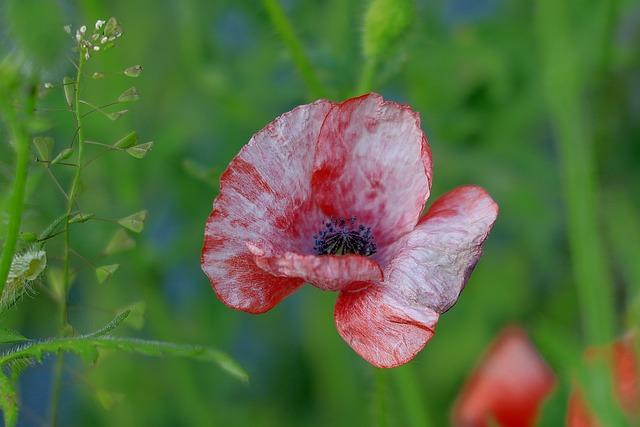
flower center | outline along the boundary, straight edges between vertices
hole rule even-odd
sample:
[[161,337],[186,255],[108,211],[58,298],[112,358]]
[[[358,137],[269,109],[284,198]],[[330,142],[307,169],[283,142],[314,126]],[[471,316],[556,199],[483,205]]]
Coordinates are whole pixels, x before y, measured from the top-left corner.
[[314,249],[318,255],[337,255],[354,254],[366,256],[373,255],[376,251],[376,247],[371,230],[371,227],[367,227],[362,224],[358,224],[355,217],[351,217],[348,221],[342,218],[340,218],[323,221],[323,227],[318,233],[313,236],[315,244]]

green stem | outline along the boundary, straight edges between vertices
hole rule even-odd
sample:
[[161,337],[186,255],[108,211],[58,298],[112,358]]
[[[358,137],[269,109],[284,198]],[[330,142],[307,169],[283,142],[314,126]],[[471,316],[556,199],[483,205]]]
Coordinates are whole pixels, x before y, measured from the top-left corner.
[[388,388],[388,372],[384,369],[374,368],[374,384],[373,407],[373,425],[377,427],[389,427],[387,398]]
[[426,401],[423,397],[418,383],[412,366],[409,364],[402,367],[394,368],[393,373],[399,394],[400,400],[404,408],[405,419],[408,427],[427,427],[431,424],[428,417],[426,409]]
[[[540,0],[537,4],[537,23],[543,64],[542,73],[544,86],[557,142],[566,203],[568,239],[574,279],[581,313],[584,334],[588,345],[606,345],[612,340],[615,326],[611,276],[603,249],[604,245],[599,230],[597,216],[599,205],[597,201],[598,194],[591,124],[583,110],[585,89],[590,78],[583,66],[583,58],[577,55],[582,51],[576,47],[576,38],[581,36],[572,27],[571,14],[564,3],[553,0]],[[584,385],[590,406],[595,410],[603,425],[612,426],[622,425],[621,416],[613,399],[611,377],[604,361],[596,361]]]
[[357,95],[365,93],[371,91],[373,84],[373,80],[375,76],[375,72],[377,67],[377,61],[371,58],[366,60],[362,69],[359,83],[357,89]]
[[[80,92],[83,66],[85,61],[83,49],[80,49],[77,71],[77,76],[75,80],[75,93],[73,109],[77,130],[78,145],[77,167],[72,182],[67,203],[66,216],[64,226],[64,249],[63,262],[64,266],[63,287],[63,293],[60,303],[60,330],[63,335],[66,335],[68,323],[67,295],[70,287],[70,225],[69,221],[74,208],[79,189],[82,173],[82,166],[84,154],[84,137],[82,121],[82,116],[80,108]],[[50,400],[50,408],[49,417],[51,427],[56,425],[64,361],[63,355],[59,355],[54,368],[54,375]]]
[[268,14],[272,24],[280,34],[291,55],[293,61],[306,84],[313,98],[320,98],[327,97],[327,92],[323,87],[318,78],[310,61],[305,53],[303,46],[296,34],[291,23],[288,19],[278,0],[263,0],[262,2]]
[[[11,100],[1,95],[0,100],[0,104],[10,131],[11,136],[14,142],[16,151],[16,167],[15,176],[8,209],[9,219],[5,241],[0,259],[0,295],[2,295],[8,276],[16,246],[18,237],[24,205],[25,190],[27,177],[29,150],[28,134],[16,117],[16,113],[11,104]],[[34,105],[35,95],[35,89],[31,94],[29,105]],[[29,107],[28,115],[33,110]]]

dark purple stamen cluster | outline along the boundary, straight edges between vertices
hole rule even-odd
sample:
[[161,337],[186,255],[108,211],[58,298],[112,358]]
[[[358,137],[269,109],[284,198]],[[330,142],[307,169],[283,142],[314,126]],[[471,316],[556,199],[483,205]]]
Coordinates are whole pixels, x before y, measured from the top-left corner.
[[335,255],[354,254],[366,256],[373,255],[376,251],[376,247],[371,230],[371,227],[367,227],[361,224],[357,226],[355,217],[351,217],[348,221],[341,218],[323,221],[323,227],[320,232],[313,236],[315,244],[314,249],[318,255]]

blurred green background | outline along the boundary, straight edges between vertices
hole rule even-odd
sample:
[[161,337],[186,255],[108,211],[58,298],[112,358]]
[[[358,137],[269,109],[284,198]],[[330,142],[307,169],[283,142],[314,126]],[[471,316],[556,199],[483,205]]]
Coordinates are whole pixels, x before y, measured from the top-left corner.
[[[99,285],[81,259],[73,260],[80,273],[70,296],[71,323],[81,331],[101,326],[123,307],[142,300],[146,306],[143,328],[118,331],[130,335],[215,346],[236,358],[249,371],[250,383],[242,384],[207,363],[108,354],[93,367],[69,356],[64,376],[60,425],[349,426],[382,425],[373,403],[383,398],[389,425],[406,426],[404,406],[391,372],[384,392],[374,391],[374,370],[340,339],[332,322],[335,295],[307,286],[264,315],[255,316],[230,310],[217,300],[199,266],[204,223],[217,190],[217,177],[250,136],[278,115],[313,98],[261,1],[233,0],[128,1],[122,0],[0,0],[0,54],[12,53],[44,81],[59,82],[74,71],[67,59],[72,43],[62,29],[116,15],[125,32],[118,47],[88,62],[88,71],[114,72],[103,80],[87,81],[84,98],[98,104],[107,103],[134,83],[143,97],[115,124],[96,114],[87,120],[86,138],[111,143],[132,129],[157,145],[143,161],[117,153],[106,155],[86,170],[80,206],[103,217],[118,218],[144,208],[149,210],[147,225],[134,250],[104,259],[100,254],[114,228],[109,222],[87,222],[72,233],[74,248],[95,264],[122,263],[110,283]],[[550,341],[584,344],[570,239],[575,216],[568,215],[566,167],[586,149],[593,160],[587,191],[593,192],[595,212],[600,236],[581,236],[596,239],[616,299],[615,332],[626,329],[627,310],[640,283],[638,251],[640,199],[640,4],[635,1],[574,0],[557,9],[550,1],[466,0],[418,0],[407,32],[382,58],[370,88],[419,111],[434,154],[433,199],[460,184],[481,184],[500,203],[501,212],[480,263],[456,306],[441,318],[435,337],[406,369],[417,382],[419,402],[433,426],[447,425],[451,406],[465,379],[491,339],[507,324],[518,323],[529,329],[553,368],[562,370]],[[280,0],[326,93],[335,102],[354,95],[365,61],[361,45],[365,0]],[[63,199],[43,169],[32,164],[23,230],[38,232],[64,210]],[[20,382],[21,426],[46,425],[53,358],[27,370]],[[57,334],[55,306],[43,289],[11,313],[10,325],[32,338]],[[70,113],[42,112],[56,124],[51,132],[59,149],[67,145],[75,128]],[[568,385],[565,381],[545,410],[545,425],[562,425]],[[0,190],[4,193],[12,175],[12,156],[8,144],[0,144]],[[39,108],[65,108],[62,91],[56,88],[39,104]],[[116,73],[136,63],[145,66],[142,76],[133,82]],[[582,134],[566,129],[576,116],[581,120]],[[59,263],[55,244],[49,248],[50,264]],[[576,135],[585,135],[573,149],[564,150]],[[56,172],[64,183],[70,174],[63,169]]]

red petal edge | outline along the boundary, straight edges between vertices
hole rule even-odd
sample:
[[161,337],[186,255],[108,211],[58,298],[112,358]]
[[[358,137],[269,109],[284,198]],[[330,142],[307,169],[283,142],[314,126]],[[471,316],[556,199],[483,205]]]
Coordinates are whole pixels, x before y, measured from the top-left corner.
[[220,191],[206,225],[201,260],[201,267],[209,279],[216,294],[222,302],[232,308],[252,313],[261,313],[269,310],[303,283],[302,279],[277,277],[257,267],[253,257],[246,245],[247,241],[270,245],[271,250],[282,252],[299,249],[296,237],[297,229],[291,225],[291,217],[304,214],[304,209],[312,209],[305,202],[310,199],[311,187],[309,178],[312,172],[314,154],[321,125],[333,105],[330,101],[321,100],[311,104],[300,106],[279,117],[253,136],[230,163],[220,180]]
[[336,303],[334,317],[337,329],[342,338],[362,357],[374,366],[382,368],[392,368],[406,363],[414,358],[422,349],[434,334],[434,329],[438,319],[438,313],[427,309],[419,312],[408,307],[406,303],[396,301],[390,296],[385,294],[378,285],[373,283],[367,288],[357,292],[341,292]]

